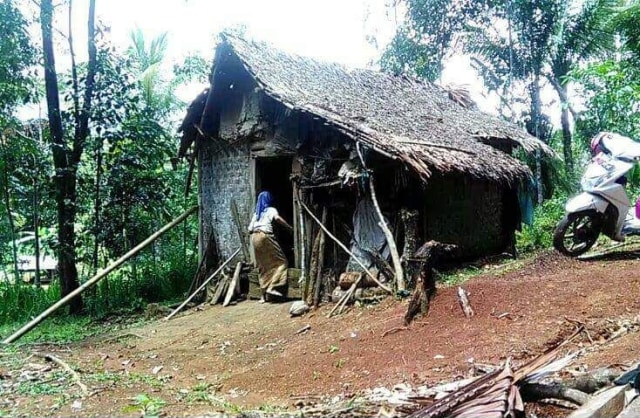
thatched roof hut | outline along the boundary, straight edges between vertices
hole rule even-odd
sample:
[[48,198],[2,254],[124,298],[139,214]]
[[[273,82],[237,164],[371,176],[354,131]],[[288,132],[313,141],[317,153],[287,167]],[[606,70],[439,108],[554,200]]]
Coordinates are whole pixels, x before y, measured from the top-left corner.
[[[356,204],[352,196],[368,194],[361,182],[344,180],[346,171],[357,178],[363,174],[355,143],[366,151],[367,166],[378,181],[383,209],[391,222],[398,226],[402,222],[397,214],[404,210],[418,213],[416,240],[438,239],[464,247],[468,255],[479,255],[502,250],[513,242],[513,231],[519,226],[518,187],[532,176],[529,167],[511,154],[517,148],[551,154],[552,150],[517,126],[481,112],[460,92],[403,76],[395,76],[369,70],[353,69],[284,52],[263,43],[249,41],[230,35],[223,35],[216,51],[209,87],[189,107],[181,128],[182,133],[179,154],[198,161],[199,190],[201,199],[201,237],[214,230],[222,254],[232,253],[235,243],[229,204],[235,199],[244,220],[248,219],[257,191],[268,187],[279,189],[285,181],[289,190],[277,190],[281,206],[291,207],[283,212],[297,223],[291,264],[301,265],[300,253],[303,246],[311,246],[311,235],[301,237],[299,229],[300,210],[297,199],[314,203],[318,210],[326,206],[337,218],[349,224]],[[345,241],[354,241],[355,230],[342,235]],[[333,260],[336,265],[346,260]],[[406,244],[407,237],[398,239]],[[334,219],[334,229],[340,222]]]
[[[434,84],[402,76],[395,76],[370,70],[357,69],[350,70],[339,64],[322,62],[309,58],[285,53],[264,43],[253,42],[229,35],[222,35],[222,41],[218,47],[216,61],[236,59],[253,79],[262,92],[292,110],[308,113],[323,119],[337,130],[387,156],[401,160],[410,166],[426,181],[432,171],[457,171],[480,178],[509,182],[530,174],[526,165],[501,150],[510,151],[513,146],[520,146],[529,151],[539,149],[547,153],[553,153],[548,147],[519,127],[465,105],[454,99],[452,92]],[[193,115],[185,120],[183,137],[180,154],[184,154],[198,133],[190,128],[188,124],[201,119],[208,91],[192,104]]]

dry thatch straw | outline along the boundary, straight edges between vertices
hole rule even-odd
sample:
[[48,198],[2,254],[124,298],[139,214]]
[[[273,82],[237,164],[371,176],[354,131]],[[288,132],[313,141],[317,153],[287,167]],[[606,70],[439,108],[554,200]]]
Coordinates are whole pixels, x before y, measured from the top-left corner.
[[[528,152],[539,150],[546,154],[554,154],[550,148],[517,126],[474,109],[468,97],[459,91],[453,92],[431,83],[419,81],[405,76],[395,76],[369,70],[357,69],[351,70],[334,63],[327,63],[283,52],[266,44],[248,41],[225,33],[216,53],[217,60],[224,56],[224,62],[237,61],[253,79],[258,89],[293,111],[308,113],[322,120],[335,129],[390,158],[398,160],[409,166],[425,181],[433,171],[463,173],[478,178],[510,183],[530,175],[528,167],[517,159],[493,146],[504,145],[519,146]],[[190,122],[199,118],[189,113],[183,125],[184,132],[181,150],[183,155],[196,136],[186,132]],[[202,111],[203,96],[199,96],[190,108],[190,113]]]

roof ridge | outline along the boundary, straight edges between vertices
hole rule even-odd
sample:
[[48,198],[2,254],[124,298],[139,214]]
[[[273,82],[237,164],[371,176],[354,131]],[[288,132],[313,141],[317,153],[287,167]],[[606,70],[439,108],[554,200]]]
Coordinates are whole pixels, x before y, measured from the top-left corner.
[[261,89],[277,101],[292,109],[312,113],[343,133],[374,148],[389,157],[399,159],[411,166],[424,178],[430,176],[430,169],[465,171],[479,177],[510,182],[530,172],[525,164],[497,149],[498,144],[520,145],[527,151],[538,149],[552,153],[550,148],[515,125],[477,110],[468,108],[451,98],[445,87],[405,74],[395,75],[368,68],[350,68],[342,64],[284,51],[268,43],[226,32],[220,35],[221,45],[226,45]]

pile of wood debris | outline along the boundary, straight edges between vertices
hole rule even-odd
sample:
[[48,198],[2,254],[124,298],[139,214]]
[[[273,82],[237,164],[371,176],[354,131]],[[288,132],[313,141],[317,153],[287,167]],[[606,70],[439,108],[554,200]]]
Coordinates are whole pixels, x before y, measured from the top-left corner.
[[[625,418],[639,416],[640,401],[637,390],[626,385],[612,386],[612,381],[622,373],[616,369],[599,369],[564,382],[551,376],[538,382],[536,372],[523,377],[523,367],[513,371],[508,364],[501,368],[479,377],[464,379],[431,387],[423,386],[413,388],[405,384],[400,384],[390,389],[380,387],[369,390],[356,397],[345,395],[328,398],[311,395],[293,397],[292,400],[304,416],[342,417],[340,416],[429,418],[444,417],[460,418],[467,417],[539,417],[524,405],[537,403],[554,406],[558,416],[568,416],[575,418],[619,416]],[[579,389],[594,392],[589,394]],[[561,357],[560,362],[568,360]]]
[[[518,367],[513,366],[509,359],[501,366],[472,364],[471,377],[430,387],[424,386],[413,388],[405,384],[400,384],[390,389],[380,387],[366,391],[358,396],[323,398],[311,396],[299,396],[294,399],[295,404],[305,416],[352,416],[430,418],[477,418],[538,417],[526,405],[543,404],[552,406],[556,412],[553,416],[568,416],[572,418],[619,417],[626,418],[640,416],[640,400],[637,389],[640,385],[640,378],[635,382],[640,366],[634,365],[623,375],[623,370],[613,367],[588,371],[564,371],[575,359],[589,351],[585,348],[566,353],[569,343],[582,332],[582,327],[576,333],[549,351]],[[629,329],[627,325],[620,329]]]

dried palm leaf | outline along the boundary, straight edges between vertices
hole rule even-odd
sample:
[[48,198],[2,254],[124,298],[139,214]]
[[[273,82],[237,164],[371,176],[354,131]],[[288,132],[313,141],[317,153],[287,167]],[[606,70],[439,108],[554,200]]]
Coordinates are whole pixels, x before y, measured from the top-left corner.
[[449,98],[453,101],[466,109],[477,109],[477,104],[473,100],[470,95],[469,86],[465,85],[449,85],[443,88],[447,91]]

